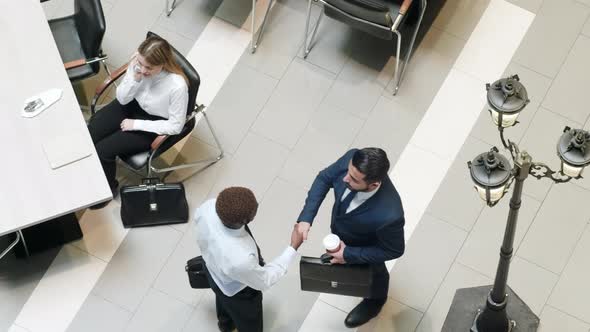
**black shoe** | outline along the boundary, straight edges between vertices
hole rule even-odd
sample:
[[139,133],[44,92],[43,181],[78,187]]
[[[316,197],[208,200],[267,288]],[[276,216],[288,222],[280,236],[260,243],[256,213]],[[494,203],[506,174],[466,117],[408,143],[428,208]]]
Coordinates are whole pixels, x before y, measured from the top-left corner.
[[366,323],[371,319],[377,316],[387,299],[363,299],[347,316],[345,320],[345,326],[349,328],[354,328],[362,325]]
[[230,322],[228,323],[223,323],[219,321],[218,322],[218,327],[221,332],[231,332],[235,330],[235,328],[234,324]]

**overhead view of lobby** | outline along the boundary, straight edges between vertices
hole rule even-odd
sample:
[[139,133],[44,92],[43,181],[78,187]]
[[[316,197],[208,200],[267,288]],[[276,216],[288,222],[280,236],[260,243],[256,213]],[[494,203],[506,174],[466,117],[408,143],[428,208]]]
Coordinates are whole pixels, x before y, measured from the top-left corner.
[[[0,332],[200,331],[376,332],[495,331],[590,332],[590,208],[590,172],[590,107],[584,102],[590,83],[590,0],[0,0],[1,60],[8,75],[1,84],[0,101],[7,121],[1,121],[4,185],[0,193]],[[202,277],[207,287],[195,288],[190,260],[201,255],[207,267]]]

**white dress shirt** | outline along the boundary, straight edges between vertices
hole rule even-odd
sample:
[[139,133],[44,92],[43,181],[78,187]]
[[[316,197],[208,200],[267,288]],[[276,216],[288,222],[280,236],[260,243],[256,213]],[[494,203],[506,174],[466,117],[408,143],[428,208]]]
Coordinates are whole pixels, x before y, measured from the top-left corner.
[[168,72],[163,70],[158,74],[151,77],[144,77],[138,82],[133,78],[134,74],[131,64],[127,69],[126,73],[116,91],[117,100],[123,105],[127,104],[134,99],[136,99],[140,107],[146,112],[151,115],[162,117],[168,120],[144,120],[134,119],[133,130],[138,130],[152,132],[162,135],[174,135],[180,133],[185,124],[188,101],[188,87],[183,77],[177,74]]
[[285,274],[289,265],[298,253],[290,246],[285,249],[282,254],[264,266],[260,266],[255,242],[251,236],[246,232],[244,227],[237,229],[231,229],[224,226],[218,216],[215,209],[215,199],[211,199],[202,204],[195,213],[196,238],[209,272],[219,289],[227,296],[233,296],[247,286],[262,291],[272,286]]
[[[349,213],[358,207],[371,197],[379,190],[380,186],[380,183],[379,186],[372,191],[368,192],[357,192],[355,198],[354,196],[352,200],[345,213]],[[342,201],[352,192],[347,188],[344,192],[341,198],[341,202]]]

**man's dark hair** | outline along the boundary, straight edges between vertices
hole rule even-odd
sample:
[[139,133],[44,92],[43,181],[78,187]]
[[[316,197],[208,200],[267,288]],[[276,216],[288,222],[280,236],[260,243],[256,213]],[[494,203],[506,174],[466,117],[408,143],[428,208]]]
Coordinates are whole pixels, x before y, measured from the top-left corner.
[[357,150],[352,157],[352,165],[365,176],[364,181],[368,183],[380,182],[387,177],[390,164],[385,151],[379,148],[370,147]]
[[254,195],[250,189],[242,187],[229,187],[220,192],[216,201],[216,213],[225,225],[231,228],[238,228],[250,222],[254,217],[258,208],[258,204]]

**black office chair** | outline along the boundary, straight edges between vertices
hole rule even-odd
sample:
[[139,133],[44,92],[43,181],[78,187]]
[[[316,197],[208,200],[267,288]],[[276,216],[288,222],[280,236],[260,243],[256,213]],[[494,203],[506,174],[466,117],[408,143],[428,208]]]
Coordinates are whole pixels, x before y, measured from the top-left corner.
[[[355,28],[385,40],[391,40],[397,36],[396,55],[396,62],[394,78],[395,85],[393,95],[397,93],[406,67],[409,62],[418,31],[427,6],[427,0],[414,1],[410,0],[308,0],[308,12],[305,30],[305,48],[304,59],[308,56],[324,12],[327,16],[347,24]],[[417,22],[412,22],[415,26],[410,43],[406,51],[406,57],[400,70],[400,59],[402,44],[402,38],[401,29],[409,23],[408,17],[410,12],[416,5],[420,6]],[[312,1],[322,5],[322,9],[310,39],[308,34],[310,21]]]
[[103,11],[100,0],[75,0],[74,5],[75,11],[73,15],[50,20],[48,22],[56,44],[63,62],[68,74],[70,81],[76,82],[97,74],[100,70],[100,63],[102,63],[107,73],[110,73],[105,62],[107,56],[101,52],[101,44],[105,33],[106,27]]
[[[182,54],[172,47],[176,62],[180,65],[188,79],[188,95],[187,116],[185,124],[181,132],[175,135],[160,135],[152,142],[150,150],[133,155],[127,156],[120,159],[126,167],[136,173],[150,177],[152,172],[159,173],[165,173],[164,178],[170,173],[175,170],[198,166],[207,163],[205,165],[192,174],[194,175],[222,159],[224,152],[209,120],[204,105],[197,105],[196,98],[200,84],[200,79],[199,75],[195,69]],[[217,146],[220,152],[218,156],[189,163],[184,163],[179,165],[163,168],[158,168],[153,165],[153,160],[165,152],[192,132],[196,123],[196,116],[200,114],[204,118],[211,132]],[[101,85],[97,87],[96,92],[91,104],[91,113],[94,114],[97,110],[97,105],[98,101],[109,86],[126,73],[129,62],[112,73]],[[155,36],[159,36],[152,32],[148,32],[146,37]],[[144,169],[148,174],[141,174]]]

